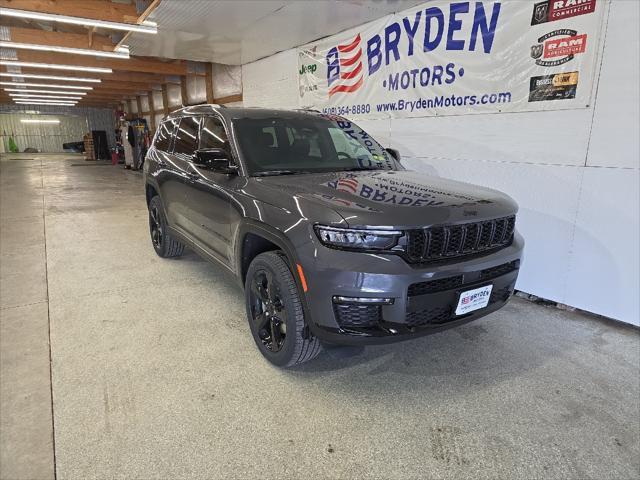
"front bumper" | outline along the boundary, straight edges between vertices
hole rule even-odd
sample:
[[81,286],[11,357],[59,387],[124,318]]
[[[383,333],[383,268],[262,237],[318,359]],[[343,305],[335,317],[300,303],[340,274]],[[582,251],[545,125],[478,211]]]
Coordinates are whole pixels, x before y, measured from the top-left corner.
[[[398,256],[348,252],[316,246],[312,261],[303,265],[304,271],[314,273],[306,276],[309,288],[305,298],[310,319],[309,325],[313,334],[325,342],[339,344],[367,344],[395,342],[456,327],[486,315],[504,306],[513,292],[519,269],[524,243],[517,231],[511,245],[496,252],[478,257],[451,260],[446,263],[417,267],[408,264]],[[460,292],[489,284],[493,285],[489,306],[462,316],[455,316],[454,312]],[[334,297],[352,297],[376,299],[392,299],[392,304],[355,307],[335,303]]]

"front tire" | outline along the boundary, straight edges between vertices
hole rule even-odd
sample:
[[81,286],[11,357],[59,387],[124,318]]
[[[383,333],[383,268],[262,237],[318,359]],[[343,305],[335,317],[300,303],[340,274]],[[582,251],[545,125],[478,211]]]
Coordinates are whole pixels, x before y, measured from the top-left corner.
[[273,364],[282,367],[288,367],[311,360],[321,352],[321,345],[319,340],[311,335],[305,327],[303,308],[295,280],[282,252],[265,252],[255,257],[249,267],[245,282],[246,310],[253,338],[262,354]]
[[184,251],[184,244],[177,240],[168,232],[166,216],[159,196],[155,195],[151,200],[148,207],[149,213],[149,226],[151,238],[154,249],[158,255],[163,258],[169,258],[181,256]]

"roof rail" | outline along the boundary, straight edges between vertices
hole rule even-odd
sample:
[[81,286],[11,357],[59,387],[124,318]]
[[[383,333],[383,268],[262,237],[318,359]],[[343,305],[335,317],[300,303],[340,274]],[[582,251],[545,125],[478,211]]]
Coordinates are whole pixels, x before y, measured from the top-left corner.
[[208,103],[206,101],[187,105],[184,105],[180,108],[185,108],[201,106],[209,106],[221,108],[227,108],[225,105],[221,104],[212,103]]

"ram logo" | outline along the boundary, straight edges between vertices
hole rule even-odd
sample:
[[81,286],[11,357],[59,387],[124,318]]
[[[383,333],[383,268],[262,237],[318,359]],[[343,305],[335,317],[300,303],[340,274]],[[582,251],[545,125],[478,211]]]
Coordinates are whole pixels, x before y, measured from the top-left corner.
[[541,57],[543,52],[543,45],[539,44],[531,46],[531,57],[535,59],[537,59]]

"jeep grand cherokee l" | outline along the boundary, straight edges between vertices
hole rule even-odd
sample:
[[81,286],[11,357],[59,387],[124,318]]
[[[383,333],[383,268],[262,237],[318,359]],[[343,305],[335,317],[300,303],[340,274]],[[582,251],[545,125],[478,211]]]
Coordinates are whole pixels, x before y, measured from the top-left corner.
[[237,108],[206,105],[183,108],[169,115],[158,128],[144,166],[151,241],[159,257],[179,257],[186,246],[229,270],[244,288],[250,330],[261,353],[274,364],[287,367],[314,358],[320,351],[322,343],[365,344],[404,340],[458,326],[501,308],[511,296],[518,273],[524,241],[515,230],[516,203],[498,191],[405,170],[396,151],[384,148],[356,124],[344,118],[316,112]]

